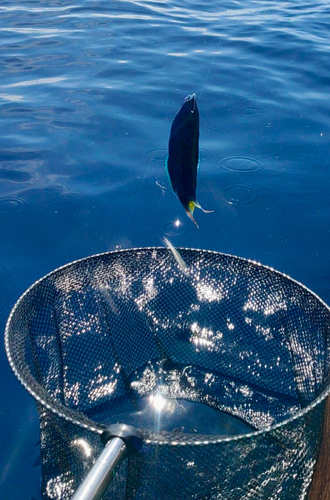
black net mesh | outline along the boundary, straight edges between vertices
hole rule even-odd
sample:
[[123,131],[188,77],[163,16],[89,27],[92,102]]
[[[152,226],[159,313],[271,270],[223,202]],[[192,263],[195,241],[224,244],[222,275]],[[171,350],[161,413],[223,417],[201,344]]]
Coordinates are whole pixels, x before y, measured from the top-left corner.
[[44,499],[68,500],[102,449],[100,434],[111,423],[123,422],[141,429],[145,437],[141,451],[125,459],[106,494],[105,499],[143,499],[294,500],[306,498],[318,451],[325,396],[329,386],[330,338],[330,311],[320,299],[301,285],[274,270],[246,260],[213,252],[185,249],[179,249],[188,271],[184,273],[168,249],[150,248],[107,253],[78,261],[55,271],[32,286],[18,301],[8,321],[5,335],[8,358],[18,378],[37,401],[40,419]]

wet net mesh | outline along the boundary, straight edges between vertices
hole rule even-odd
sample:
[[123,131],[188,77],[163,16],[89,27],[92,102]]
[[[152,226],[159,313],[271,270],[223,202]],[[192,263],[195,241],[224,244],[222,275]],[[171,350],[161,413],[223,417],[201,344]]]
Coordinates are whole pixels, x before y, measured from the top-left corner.
[[8,320],[5,337],[8,357],[15,374],[36,400],[40,419],[43,499],[69,500],[102,449],[100,434],[110,423],[125,422],[141,429],[144,436],[142,450],[124,460],[106,494],[105,499],[291,500],[306,499],[318,451],[325,396],[329,383],[330,341],[330,312],[320,299],[301,285],[278,272],[246,260],[213,252],[179,249],[187,268],[185,273],[168,249],[150,248],[107,253],[78,261],[57,270],[36,283],[20,298]]

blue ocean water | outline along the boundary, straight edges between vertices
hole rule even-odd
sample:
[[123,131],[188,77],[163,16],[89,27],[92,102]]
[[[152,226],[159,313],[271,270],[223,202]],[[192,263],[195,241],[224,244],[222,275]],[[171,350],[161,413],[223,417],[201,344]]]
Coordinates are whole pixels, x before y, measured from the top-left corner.
[[[27,0],[19,2],[2,2],[0,8],[1,53],[0,108],[2,127],[0,142],[0,314],[2,329],[14,303],[32,282],[61,265],[84,256],[118,248],[160,245],[165,234],[174,245],[216,250],[261,261],[299,280],[330,303],[329,257],[330,233],[329,189],[330,43],[329,38],[330,10],[329,1],[263,0],[198,2],[194,0],[112,1]],[[1,347],[0,410],[0,498],[39,500],[40,468],[37,419],[33,401],[15,379]],[[186,94],[197,93],[201,124],[201,161],[198,184],[198,199],[204,208],[215,210],[211,215],[196,211],[199,230],[190,221],[169,186],[164,167],[170,125]]]

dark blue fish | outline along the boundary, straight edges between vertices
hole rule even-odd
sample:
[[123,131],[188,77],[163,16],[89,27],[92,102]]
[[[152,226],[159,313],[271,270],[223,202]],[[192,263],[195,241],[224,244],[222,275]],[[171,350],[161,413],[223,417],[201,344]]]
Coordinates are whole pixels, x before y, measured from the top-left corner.
[[166,166],[171,185],[173,190],[176,194],[191,220],[198,226],[193,216],[194,210],[196,206],[205,212],[210,212],[202,208],[196,199],[197,175],[199,160],[199,113],[196,101],[196,94],[191,94],[185,98],[182,106],[174,118],[171,128],[169,142],[169,148]]

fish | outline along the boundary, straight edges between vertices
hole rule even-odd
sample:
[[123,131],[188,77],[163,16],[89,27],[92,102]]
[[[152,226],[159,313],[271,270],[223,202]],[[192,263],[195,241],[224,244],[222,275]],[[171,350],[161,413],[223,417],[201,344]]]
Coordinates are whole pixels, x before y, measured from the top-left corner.
[[168,155],[166,161],[166,168],[172,189],[177,196],[188,216],[194,223],[199,228],[193,214],[196,207],[209,214],[214,211],[203,209],[196,199],[197,175],[199,164],[199,112],[196,100],[196,94],[194,93],[185,97],[183,104],[177,113],[174,119],[171,127],[168,148]]

